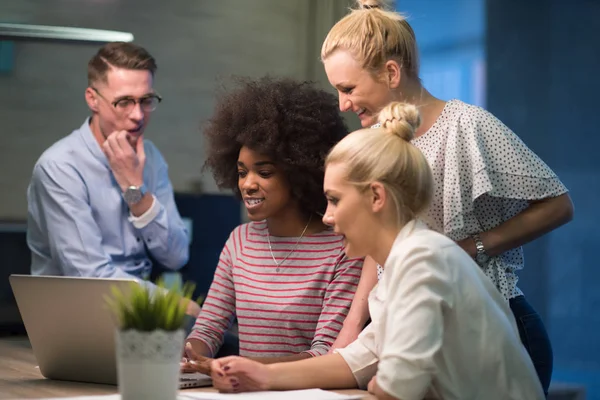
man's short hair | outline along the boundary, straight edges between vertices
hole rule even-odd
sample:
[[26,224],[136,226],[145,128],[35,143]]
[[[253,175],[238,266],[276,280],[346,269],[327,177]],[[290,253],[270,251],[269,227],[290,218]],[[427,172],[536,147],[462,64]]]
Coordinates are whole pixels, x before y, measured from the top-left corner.
[[124,42],[112,42],[101,47],[95,55],[90,60],[88,64],[88,86],[96,82],[107,82],[107,74],[110,69],[114,67],[132,70],[148,70],[153,76],[157,68],[155,59],[143,48],[132,43]]

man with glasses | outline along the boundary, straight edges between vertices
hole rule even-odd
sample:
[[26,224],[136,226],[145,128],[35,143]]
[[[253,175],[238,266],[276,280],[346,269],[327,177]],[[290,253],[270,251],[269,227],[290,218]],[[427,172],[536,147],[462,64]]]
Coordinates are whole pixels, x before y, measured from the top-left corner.
[[[117,42],[104,45],[88,63],[88,86],[85,92],[85,98],[91,114],[79,128],[47,149],[36,163],[28,190],[28,226],[27,241],[32,253],[31,273],[35,275],[59,275],[93,277],[136,278],[153,288],[152,284],[145,281],[152,269],[151,257],[167,268],[177,270],[187,262],[189,254],[189,241],[188,234],[176,207],[166,162],[156,147],[149,141],[144,139],[144,131],[161,98],[153,88],[154,75],[157,68],[154,58],[144,49],[134,44]],[[192,302],[188,313],[197,314],[199,307]]]

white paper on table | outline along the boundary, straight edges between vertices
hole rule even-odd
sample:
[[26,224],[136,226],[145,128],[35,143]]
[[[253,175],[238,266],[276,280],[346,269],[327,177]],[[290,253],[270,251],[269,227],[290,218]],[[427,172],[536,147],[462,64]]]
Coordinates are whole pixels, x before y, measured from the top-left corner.
[[[362,399],[362,395],[346,395],[319,389],[309,389],[307,390],[273,391],[251,392],[230,394],[220,393],[180,391],[177,397],[177,400],[250,400],[346,400]],[[74,397],[68,397],[41,399],[39,400],[121,400],[121,394],[113,395],[82,396]]]
[[363,397],[362,395],[348,395],[327,391],[320,389],[310,389],[306,390],[272,391],[251,392],[229,394],[221,393],[199,392],[186,392],[188,393],[179,392],[178,400],[229,400],[348,400],[359,399]]
[[103,395],[85,396],[67,397],[63,397],[55,398],[57,397],[40,399],[38,400],[121,400],[121,395],[119,394],[115,394],[113,395]]

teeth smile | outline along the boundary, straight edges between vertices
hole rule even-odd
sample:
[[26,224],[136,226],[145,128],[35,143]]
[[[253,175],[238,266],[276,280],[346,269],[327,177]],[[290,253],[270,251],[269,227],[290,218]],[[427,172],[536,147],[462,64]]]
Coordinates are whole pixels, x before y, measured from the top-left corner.
[[359,115],[366,111],[366,109],[364,108],[359,109],[356,113],[358,115]]
[[246,203],[251,206],[253,206],[261,203],[265,199],[246,199]]

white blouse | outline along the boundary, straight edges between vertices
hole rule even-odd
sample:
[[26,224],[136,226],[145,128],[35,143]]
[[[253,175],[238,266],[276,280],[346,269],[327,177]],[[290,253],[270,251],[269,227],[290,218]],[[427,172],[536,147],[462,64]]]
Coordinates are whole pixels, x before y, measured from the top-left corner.
[[[520,138],[489,112],[479,107],[467,104],[459,100],[450,100],[432,127],[424,134],[414,139],[411,143],[421,150],[428,161],[433,172],[435,187],[433,202],[424,220],[433,229],[457,241],[477,233],[488,231],[513,217],[525,209],[530,201],[559,196],[568,191],[550,168],[524,144]],[[480,266],[507,300],[523,294],[517,286],[518,277],[515,272],[522,269],[524,264],[522,247],[518,247],[490,259],[485,265]]]
[[375,374],[379,386],[390,395],[406,400],[429,398],[451,400],[487,399],[492,400],[526,399],[531,400],[544,399],[543,391],[530,358],[521,343],[516,324],[509,307],[502,296],[473,260],[455,243],[445,236],[427,228],[424,223],[412,221],[401,230],[386,261],[383,276],[369,296],[369,308],[372,322],[359,336],[357,340],[345,348],[336,350],[347,362],[361,388],[365,388]]

